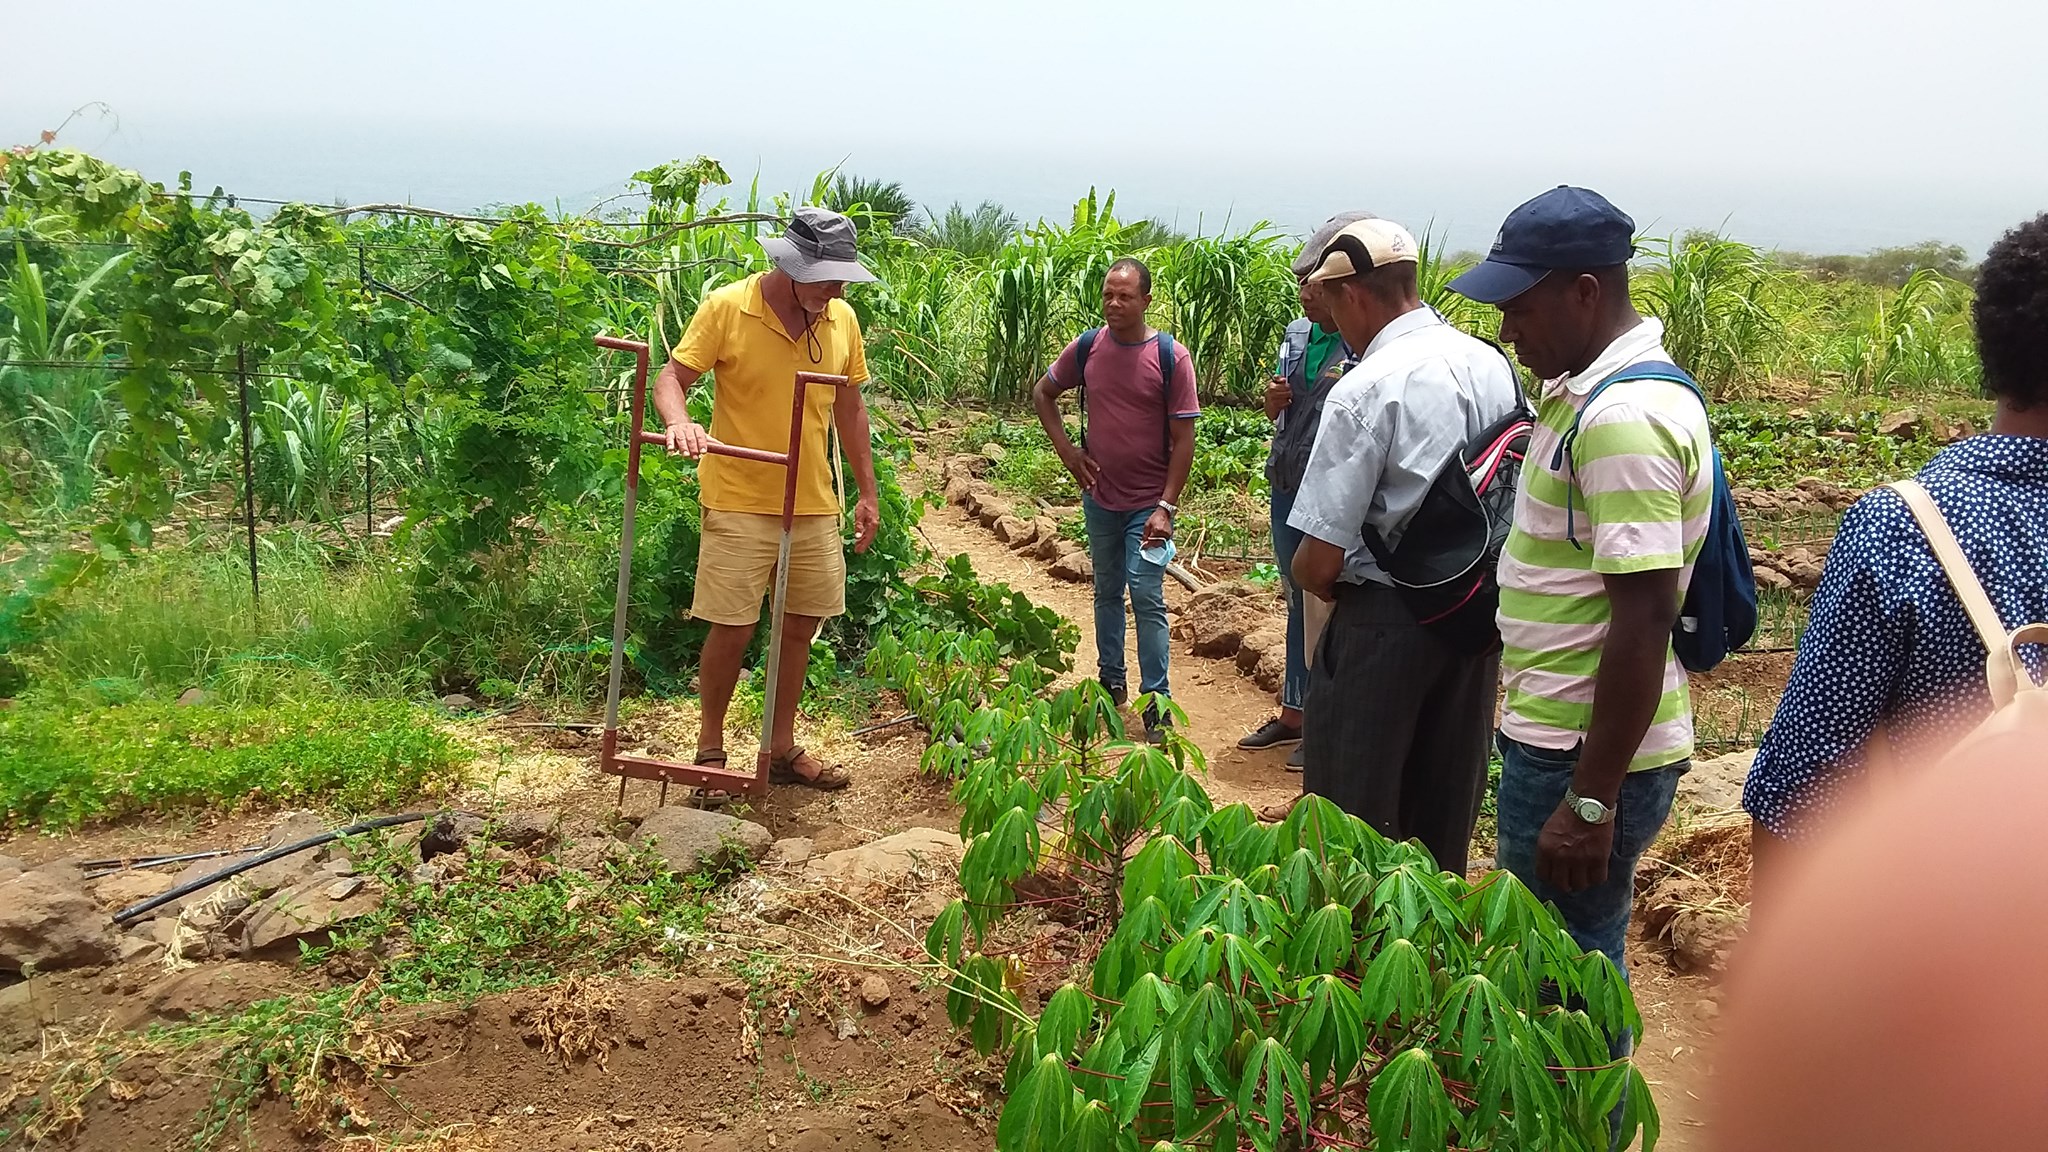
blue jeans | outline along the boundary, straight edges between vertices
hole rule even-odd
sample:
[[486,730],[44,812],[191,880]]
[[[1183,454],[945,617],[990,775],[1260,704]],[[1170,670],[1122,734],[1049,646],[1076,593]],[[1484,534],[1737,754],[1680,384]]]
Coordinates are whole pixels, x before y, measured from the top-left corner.
[[[1624,956],[1638,861],[1667,821],[1679,779],[1689,768],[1689,761],[1627,775],[1618,799],[1614,839],[1605,883],[1576,893],[1565,893],[1541,880],[1536,873],[1537,842],[1541,829],[1562,801],[1579,757],[1579,747],[1563,751],[1531,746],[1496,733],[1496,743],[1504,762],[1497,797],[1498,826],[1497,865],[1515,875],[1539,900],[1556,906],[1570,935],[1583,950],[1607,955],[1625,983],[1630,978]],[[1609,1054],[1619,1060],[1634,1054],[1634,1034],[1625,1029],[1610,1037]],[[1628,1098],[1626,1090],[1610,1116],[1610,1152],[1619,1152],[1621,1119]]]
[[1612,961],[1625,981],[1629,975],[1624,956],[1638,861],[1668,819],[1679,779],[1690,765],[1685,761],[1653,770],[1631,772],[1624,781],[1618,802],[1613,843],[1606,880],[1594,888],[1568,894],[1542,881],[1536,871],[1538,834],[1562,801],[1579,757],[1579,748],[1564,751],[1529,746],[1498,733],[1496,742],[1504,763],[1498,791],[1498,865],[1516,876],[1539,900],[1556,905],[1568,931],[1583,950],[1601,952]]
[[1148,562],[1140,556],[1145,524],[1154,508],[1123,512],[1104,509],[1084,494],[1083,504],[1093,570],[1095,628],[1100,683],[1111,690],[1127,687],[1125,655],[1125,596],[1127,591],[1136,626],[1141,693],[1169,694],[1168,675],[1170,644],[1163,587],[1164,567]]
[[1308,685],[1308,671],[1305,655],[1305,625],[1303,591],[1293,583],[1291,568],[1296,550],[1304,538],[1304,533],[1289,526],[1288,519],[1295,501],[1295,492],[1274,489],[1271,494],[1271,534],[1275,559],[1288,609],[1285,646],[1285,674],[1281,695],[1282,707],[1300,710],[1306,698]]

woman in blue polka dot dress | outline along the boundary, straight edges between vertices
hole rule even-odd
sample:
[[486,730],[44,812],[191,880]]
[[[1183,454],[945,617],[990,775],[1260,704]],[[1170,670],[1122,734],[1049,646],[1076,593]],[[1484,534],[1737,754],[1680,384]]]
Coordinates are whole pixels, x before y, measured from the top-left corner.
[[[1746,782],[1743,805],[1753,818],[1753,855],[1766,871],[1777,846],[1813,832],[1863,769],[1867,741],[1889,738],[1899,764],[1925,764],[1987,718],[1992,706],[1985,681],[1986,648],[1903,499],[1891,488],[1877,488],[1847,512],[1830,550],[1788,686]],[[2007,233],[1989,252],[1977,279],[1974,311],[1984,387],[1997,404],[1991,430],[1946,448],[1917,475],[1951,527],[2007,629],[2048,618],[2048,213]],[[2043,652],[2021,649],[2030,673],[2043,675]]]

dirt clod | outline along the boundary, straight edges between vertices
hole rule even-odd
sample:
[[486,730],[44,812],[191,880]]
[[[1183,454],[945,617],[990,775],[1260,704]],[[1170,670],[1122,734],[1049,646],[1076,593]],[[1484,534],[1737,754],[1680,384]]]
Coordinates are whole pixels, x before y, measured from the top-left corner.
[[811,858],[804,874],[847,889],[871,886],[890,888],[906,883],[921,866],[949,875],[957,865],[964,848],[957,834],[939,829],[914,828],[869,843]]
[[1191,597],[1182,616],[1188,624],[1192,652],[1196,655],[1223,658],[1233,657],[1247,645],[1247,637],[1273,630],[1284,643],[1284,620],[1276,620],[1273,615],[1271,594],[1244,581],[1227,581],[1204,589]]
[[158,895],[169,890],[172,885],[172,877],[168,874],[139,870],[130,870],[115,873],[92,882],[91,887],[93,894],[102,906],[110,910],[117,910]]
[[878,1011],[887,1006],[891,998],[892,990],[888,981],[878,973],[864,979],[860,986],[858,994],[862,1006],[870,1011]]
[[0,883],[0,971],[19,972],[27,965],[39,970],[107,964],[114,959],[116,942],[110,916],[86,893],[74,870],[38,869]]
[[646,817],[638,830],[638,836],[651,841],[654,849],[676,873],[685,874],[740,858],[759,860],[774,839],[764,826],[720,813],[679,806],[662,807]]
[[1092,581],[1093,577],[1092,563],[1087,555],[1077,549],[1066,553],[1052,563],[1049,572],[1054,578],[1075,583],[1083,583]]

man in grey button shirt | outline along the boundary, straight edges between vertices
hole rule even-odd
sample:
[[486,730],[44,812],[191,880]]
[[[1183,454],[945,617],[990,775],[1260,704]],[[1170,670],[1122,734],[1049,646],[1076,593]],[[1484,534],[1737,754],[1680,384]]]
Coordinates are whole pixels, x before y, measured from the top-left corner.
[[1467,443],[1516,406],[1518,383],[1499,350],[1452,327],[1419,300],[1416,282],[1416,243],[1403,228],[1382,219],[1351,223],[1330,239],[1309,279],[1323,285],[1326,302],[1347,345],[1364,351],[1325,401],[1321,426],[1289,523],[1306,535],[1294,558],[1293,577],[1302,590],[1334,604],[1310,671],[1304,750],[1304,790],[1327,797],[1393,839],[1419,838],[1444,870],[1463,873],[1481,799],[1499,671],[1499,651],[1468,657],[1417,622],[1363,544],[1363,527],[1370,522],[1393,550],[1442,468],[1456,466]]

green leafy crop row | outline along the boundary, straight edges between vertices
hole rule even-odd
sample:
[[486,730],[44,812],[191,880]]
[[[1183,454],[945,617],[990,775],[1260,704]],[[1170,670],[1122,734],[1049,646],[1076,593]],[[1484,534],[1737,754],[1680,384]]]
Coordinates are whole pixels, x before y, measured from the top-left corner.
[[[927,767],[955,778],[967,848],[960,872],[964,894],[929,927],[926,950],[950,972],[948,1014],[983,1053],[1008,1051],[1007,1096],[996,1134],[1000,1152],[1103,1152],[1155,1145],[1275,1150],[1324,1144],[1379,1149],[1606,1149],[1617,1114],[1621,1137],[1656,1144],[1658,1115],[1639,1070],[1610,1053],[1642,1025],[1625,980],[1605,957],[1581,952],[1550,910],[1505,872],[1474,882],[1440,872],[1419,845],[1392,843],[1321,798],[1307,798],[1279,825],[1261,824],[1245,804],[1215,805],[1200,784],[1201,753],[1175,734],[1161,748],[1132,743],[1106,692],[1089,682],[1047,697],[1004,675],[988,646],[922,635],[895,652],[904,667],[945,663],[950,671],[920,687],[922,711],[939,721]],[[1027,974],[1002,944],[1007,921],[1042,913],[1079,925],[1099,947],[1084,979],[1054,990],[1034,1016],[1018,992]]]
[[141,811],[164,811],[191,806],[230,807],[246,802],[273,805],[316,801],[361,810],[408,800],[454,782],[466,757],[428,713],[404,702],[343,699],[292,701],[260,706],[183,706],[146,698],[106,709],[68,703],[46,704],[33,698],[0,712],[0,811],[7,825],[61,829]]

